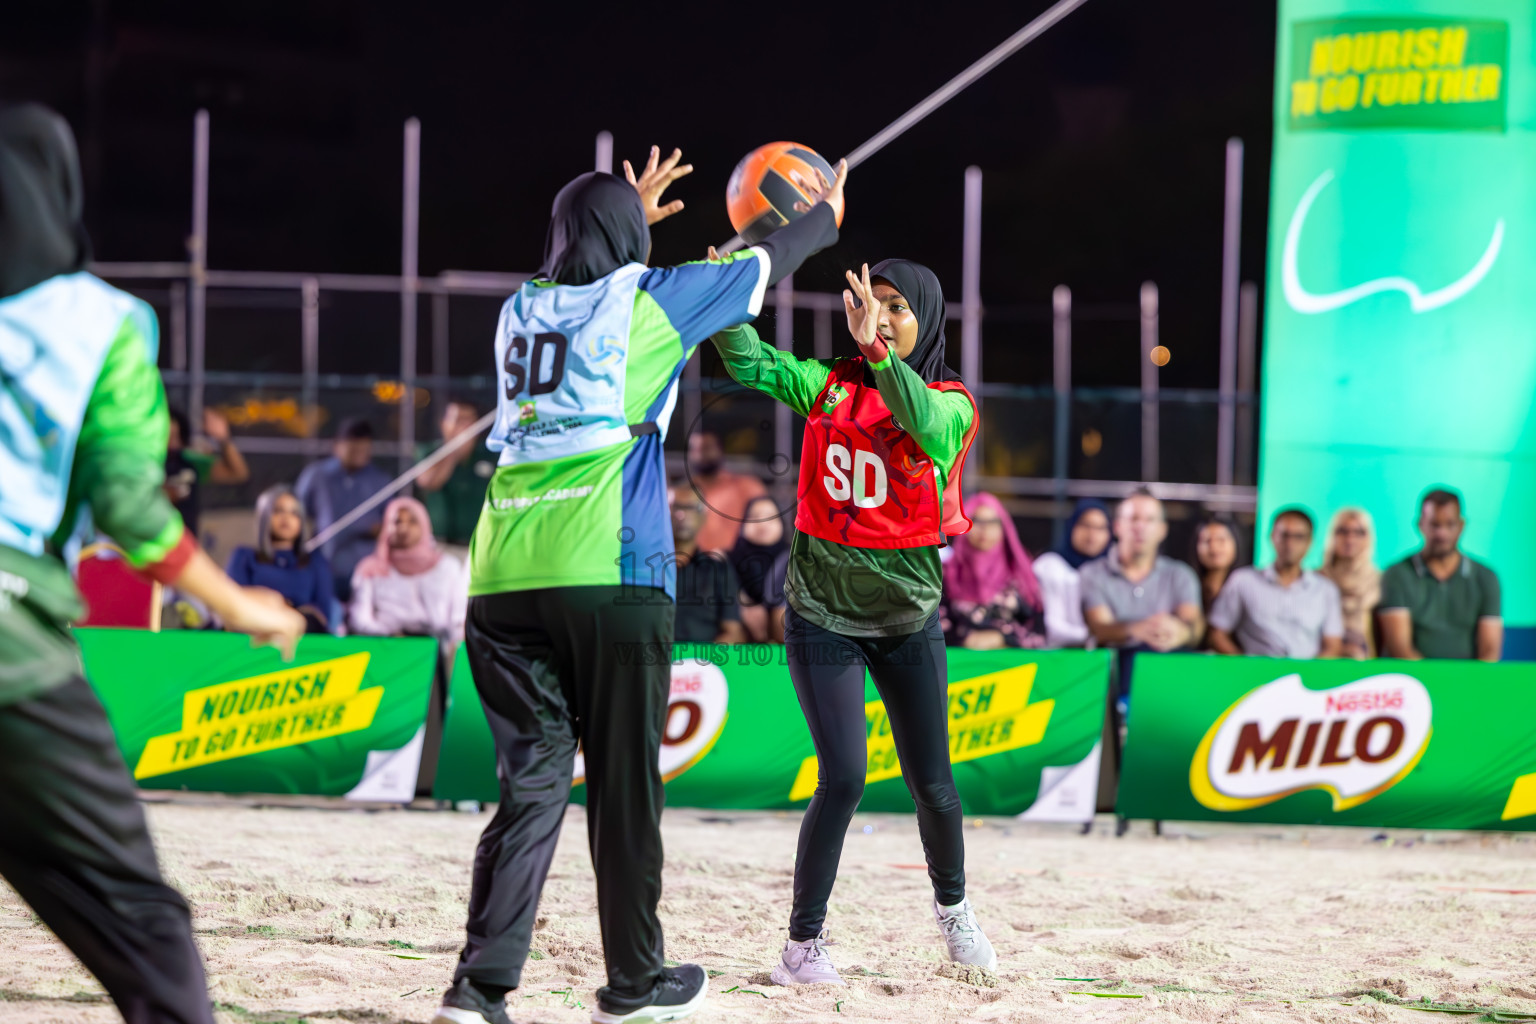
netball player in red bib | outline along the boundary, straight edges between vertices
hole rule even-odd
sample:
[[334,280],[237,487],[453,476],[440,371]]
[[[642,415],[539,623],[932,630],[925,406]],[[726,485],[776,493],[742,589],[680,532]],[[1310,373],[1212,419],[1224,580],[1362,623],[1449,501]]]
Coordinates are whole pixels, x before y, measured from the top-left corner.
[[785,585],[785,640],[790,673],[818,755],[818,786],[803,819],[798,844],[789,939],[771,975],[775,984],[842,983],[824,945],[824,921],[845,834],[864,789],[866,769],[865,670],[869,672],[884,704],[905,781],[916,804],[920,832],[934,891],[934,913],[952,960],[994,968],[996,955],[977,924],[964,884],[963,816],[948,756],[946,655],[937,610],[941,589],[940,547],[969,528],[959,497],[959,477],[979,420],[975,401],[945,361],[945,305],[938,279],[928,268],[908,261],[889,260],[847,275],[846,314],[859,356],[804,361],[763,343],[749,326],[736,327],[713,338],[732,378],[788,404],[806,420],[799,479],[796,527]]

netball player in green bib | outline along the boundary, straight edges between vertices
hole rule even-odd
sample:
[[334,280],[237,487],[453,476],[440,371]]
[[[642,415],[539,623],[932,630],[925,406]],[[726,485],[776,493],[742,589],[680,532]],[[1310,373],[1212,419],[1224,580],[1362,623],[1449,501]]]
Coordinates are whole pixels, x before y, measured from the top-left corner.
[[937,612],[941,589],[940,547],[969,528],[959,497],[959,477],[977,426],[976,403],[945,361],[945,305],[938,279],[928,268],[905,260],[888,260],[853,275],[844,294],[848,323],[861,354],[827,360],[800,360],[763,343],[748,325],[718,333],[712,338],[733,379],[782,401],[806,419],[798,491],[798,509],[786,583],[785,642],[790,673],[817,751],[819,783],[801,825],[788,941],[771,977],[776,984],[842,983],[825,948],[823,926],[845,834],[864,789],[867,759],[864,676],[867,669],[884,704],[906,784],[913,798],[934,893],[934,913],[952,961],[993,968],[997,957],[980,928],[965,892],[963,815],[948,756],[946,655]]

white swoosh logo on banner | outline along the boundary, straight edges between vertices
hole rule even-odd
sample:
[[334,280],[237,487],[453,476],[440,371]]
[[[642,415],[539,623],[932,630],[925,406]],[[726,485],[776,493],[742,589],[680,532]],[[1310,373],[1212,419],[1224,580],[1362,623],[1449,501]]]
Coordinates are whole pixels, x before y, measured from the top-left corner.
[[1399,291],[1408,297],[1412,311],[1417,314],[1444,306],[1464,296],[1479,284],[1492,268],[1500,252],[1504,233],[1504,222],[1501,218],[1495,225],[1489,245],[1474,267],[1458,280],[1442,288],[1424,293],[1415,282],[1401,276],[1389,276],[1370,281],[1336,292],[1319,294],[1309,292],[1301,285],[1297,264],[1297,254],[1304,221],[1316,197],[1334,177],[1333,170],[1325,170],[1301,197],[1288,226],[1283,251],[1282,280],[1285,297],[1289,305],[1299,313],[1316,314],[1334,310],[1381,292]]

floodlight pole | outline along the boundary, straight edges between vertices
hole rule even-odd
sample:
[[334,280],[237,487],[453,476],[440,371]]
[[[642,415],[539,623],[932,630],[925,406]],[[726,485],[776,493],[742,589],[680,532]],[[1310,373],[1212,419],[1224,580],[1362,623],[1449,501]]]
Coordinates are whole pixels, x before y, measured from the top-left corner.
[[[1059,504],[1067,500],[1067,481],[1069,477],[1069,443],[1071,412],[1071,389],[1072,299],[1070,287],[1059,284],[1052,292],[1053,328],[1053,384],[1055,409],[1053,439],[1054,500]],[[1065,535],[1065,519],[1058,515],[1053,517],[1053,545],[1059,547]]]
[[1159,297],[1157,285],[1151,281],[1143,283],[1140,290],[1141,332],[1141,401],[1142,447],[1141,461],[1143,481],[1152,482],[1159,478],[1159,367],[1153,362],[1152,351],[1159,345]]
[[598,172],[613,174],[613,137],[609,131],[604,130],[597,133],[595,141],[595,162],[594,169]]
[[1229,486],[1233,484],[1236,424],[1237,337],[1238,333],[1242,182],[1244,149],[1242,140],[1234,137],[1228,140],[1226,147],[1226,167],[1221,305],[1216,477],[1218,485]]

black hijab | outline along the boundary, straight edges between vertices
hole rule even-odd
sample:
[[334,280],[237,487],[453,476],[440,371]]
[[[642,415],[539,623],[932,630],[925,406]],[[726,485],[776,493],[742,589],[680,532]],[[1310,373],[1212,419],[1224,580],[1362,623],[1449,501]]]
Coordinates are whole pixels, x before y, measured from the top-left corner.
[[625,264],[647,261],[651,243],[644,210],[636,188],[615,175],[590,171],[575,178],[559,191],[554,201],[543,261],[539,276],[563,285],[587,285],[609,274]]
[[1078,501],[1067,524],[1063,542],[1054,550],[1074,569],[1080,569],[1083,564],[1101,558],[1108,550],[1108,546],[1097,555],[1091,556],[1076,549],[1072,544],[1071,538],[1073,530],[1086,513],[1093,510],[1099,511],[1104,515],[1107,525],[1113,521],[1109,508],[1102,500],[1089,498]]
[[941,381],[959,381],[961,376],[945,364],[945,339],[946,307],[941,286],[935,274],[926,266],[906,260],[887,259],[870,268],[870,279],[881,278],[888,282],[906,298],[919,323],[919,338],[912,351],[903,361],[929,384]]
[[[778,540],[768,545],[757,544],[748,540],[743,529],[729,553],[729,562],[736,571],[743,592],[755,603],[763,603],[766,581],[780,553],[789,547],[789,531],[784,527]],[[744,510],[743,521],[748,522],[756,521],[763,514],[753,515],[753,506],[764,502],[778,515],[779,511],[772,497],[760,496],[747,502]]]
[[83,203],[81,174],[73,134],[64,119],[39,104],[0,105],[0,298],[14,295],[59,274],[82,271],[90,259],[90,246],[81,220]]

